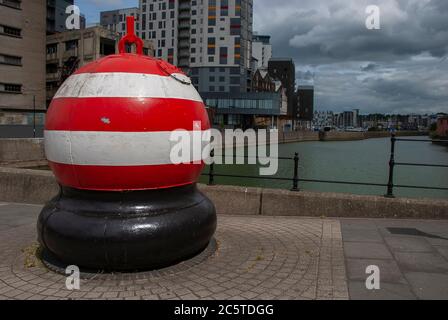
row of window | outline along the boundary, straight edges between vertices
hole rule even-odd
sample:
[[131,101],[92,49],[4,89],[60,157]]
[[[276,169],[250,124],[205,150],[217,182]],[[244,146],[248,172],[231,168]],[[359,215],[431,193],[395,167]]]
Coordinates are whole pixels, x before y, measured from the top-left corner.
[[0,4],[3,5],[16,9],[21,9],[21,0],[0,0]]
[[21,37],[21,29],[16,28],[4,25],[0,25],[0,34],[1,34],[14,37]]
[[274,101],[269,99],[206,99],[206,105],[208,106],[227,109],[232,108],[255,109],[273,109]]
[[0,54],[0,64],[5,64],[10,65],[21,66],[22,64],[22,57],[18,56],[7,55],[5,54]]
[[0,92],[9,93],[21,93],[22,89],[22,85],[20,84],[2,83],[0,83]]

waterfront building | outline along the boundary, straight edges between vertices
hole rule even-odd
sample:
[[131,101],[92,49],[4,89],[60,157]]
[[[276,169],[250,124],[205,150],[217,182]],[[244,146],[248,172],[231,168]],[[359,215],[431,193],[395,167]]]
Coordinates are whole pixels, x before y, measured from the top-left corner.
[[278,128],[281,117],[286,115],[287,109],[285,104],[283,91],[279,89],[279,92],[260,92],[230,93],[203,93],[202,95],[205,103],[208,108],[214,108],[214,113],[213,126],[219,128],[241,128],[243,129],[255,127],[262,122],[261,118],[266,118],[270,119],[269,124]]
[[[50,103],[52,98],[63,81],[77,69],[88,63],[92,62],[102,57],[118,52],[118,43],[121,38],[117,33],[100,26],[97,26],[79,30],[68,31],[47,36],[46,44],[46,69],[47,105]],[[151,41],[144,41],[144,55],[153,56],[154,50]]]
[[288,106],[287,115],[290,120],[296,120],[299,118],[297,102],[297,97],[295,89],[295,64],[291,58],[271,58],[268,63],[268,71],[271,78],[281,81],[282,85],[285,89],[288,100]]
[[276,84],[267,71],[262,69],[257,69],[255,73],[254,74],[252,81],[252,86],[251,91],[254,92],[276,92]]
[[313,118],[314,106],[314,87],[309,85],[299,85],[297,92],[297,104],[299,117],[299,121],[298,125],[300,129],[311,129],[312,122]]
[[115,10],[108,11],[104,11],[100,13],[100,25],[106,28],[115,33],[117,33],[120,38],[124,36],[126,32],[126,17],[130,16],[134,17],[136,22],[136,35],[140,37],[140,10],[136,6],[132,8],[127,8]]
[[270,43],[270,35],[259,35],[254,33],[252,43],[252,55],[256,60],[256,69],[268,69],[268,63],[272,56],[272,46]]
[[314,111],[312,125],[314,129],[323,130],[326,128],[330,128],[334,126],[334,115],[332,111]]
[[437,119],[437,126],[436,133],[438,137],[443,138],[448,138],[448,115],[444,114],[446,115],[439,115]]
[[29,115],[46,109],[45,102],[45,48],[46,26],[46,0],[25,1],[15,0],[0,0],[0,123],[7,124],[29,124]]
[[251,75],[253,4],[253,0],[214,0],[202,1],[164,0],[155,2],[144,0],[140,0],[141,18],[141,36],[154,42],[155,56],[178,66],[190,75],[193,83],[200,93],[207,92],[224,92],[235,93],[248,91],[251,86]]

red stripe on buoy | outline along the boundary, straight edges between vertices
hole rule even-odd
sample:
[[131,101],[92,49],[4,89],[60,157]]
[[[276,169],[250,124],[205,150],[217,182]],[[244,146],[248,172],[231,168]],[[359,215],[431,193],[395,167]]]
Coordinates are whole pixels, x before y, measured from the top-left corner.
[[96,131],[144,132],[149,131],[172,131],[178,129],[193,130],[193,121],[201,121],[201,130],[206,130],[210,128],[209,120],[203,103],[189,100],[157,98],[60,98],[53,100],[47,115],[45,129],[50,130]]
[[87,166],[64,164],[56,163],[49,161],[49,165],[62,185],[80,189],[109,191],[140,190],[166,188],[191,184],[195,182],[205,164],[156,165],[144,166]]

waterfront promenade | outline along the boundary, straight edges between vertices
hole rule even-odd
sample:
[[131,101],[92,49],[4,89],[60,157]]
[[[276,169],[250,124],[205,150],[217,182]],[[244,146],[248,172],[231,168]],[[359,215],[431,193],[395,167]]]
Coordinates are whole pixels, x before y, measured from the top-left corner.
[[[46,268],[36,257],[36,218],[41,209],[40,205],[17,204],[2,202],[0,206],[0,299],[214,299],[448,299],[448,221],[420,220],[320,218],[225,215],[218,215],[218,229],[214,240],[204,252],[190,260],[165,269],[131,274],[84,274],[79,290],[70,291],[66,289],[64,276]],[[380,267],[380,290],[367,290],[365,284],[367,276],[365,270],[370,264]]]

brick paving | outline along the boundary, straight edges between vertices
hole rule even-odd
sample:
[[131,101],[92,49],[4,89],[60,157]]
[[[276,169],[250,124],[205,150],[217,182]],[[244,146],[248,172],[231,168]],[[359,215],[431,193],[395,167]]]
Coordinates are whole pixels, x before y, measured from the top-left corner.
[[[187,300],[204,299],[387,299],[448,299],[448,221],[393,219],[320,219],[293,217],[240,216],[218,216],[218,229],[214,240],[204,252],[189,260],[174,266],[159,270],[129,274],[93,274],[83,273],[80,290],[68,291],[65,285],[65,276],[48,269],[32,254],[36,248],[36,218],[42,206],[0,203],[0,299],[183,299]],[[365,283],[367,277],[366,266],[375,265],[380,268],[380,290],[367,290]]]
[[348,299],[348,295],[340,221],[331,219],[312,219],[293,217],[229,216],[219,216],[215,241],[199,256],[175,266],[156,271],[152,271],[129,274],[105,274],[89,275],[81,279],[80,289],[71,291],[66,289],[65,276],[47,269],[32,253],[36,246],[36,219],[41,207],[29,205],[9,204],[0,204],[0,299],[188,299]]

